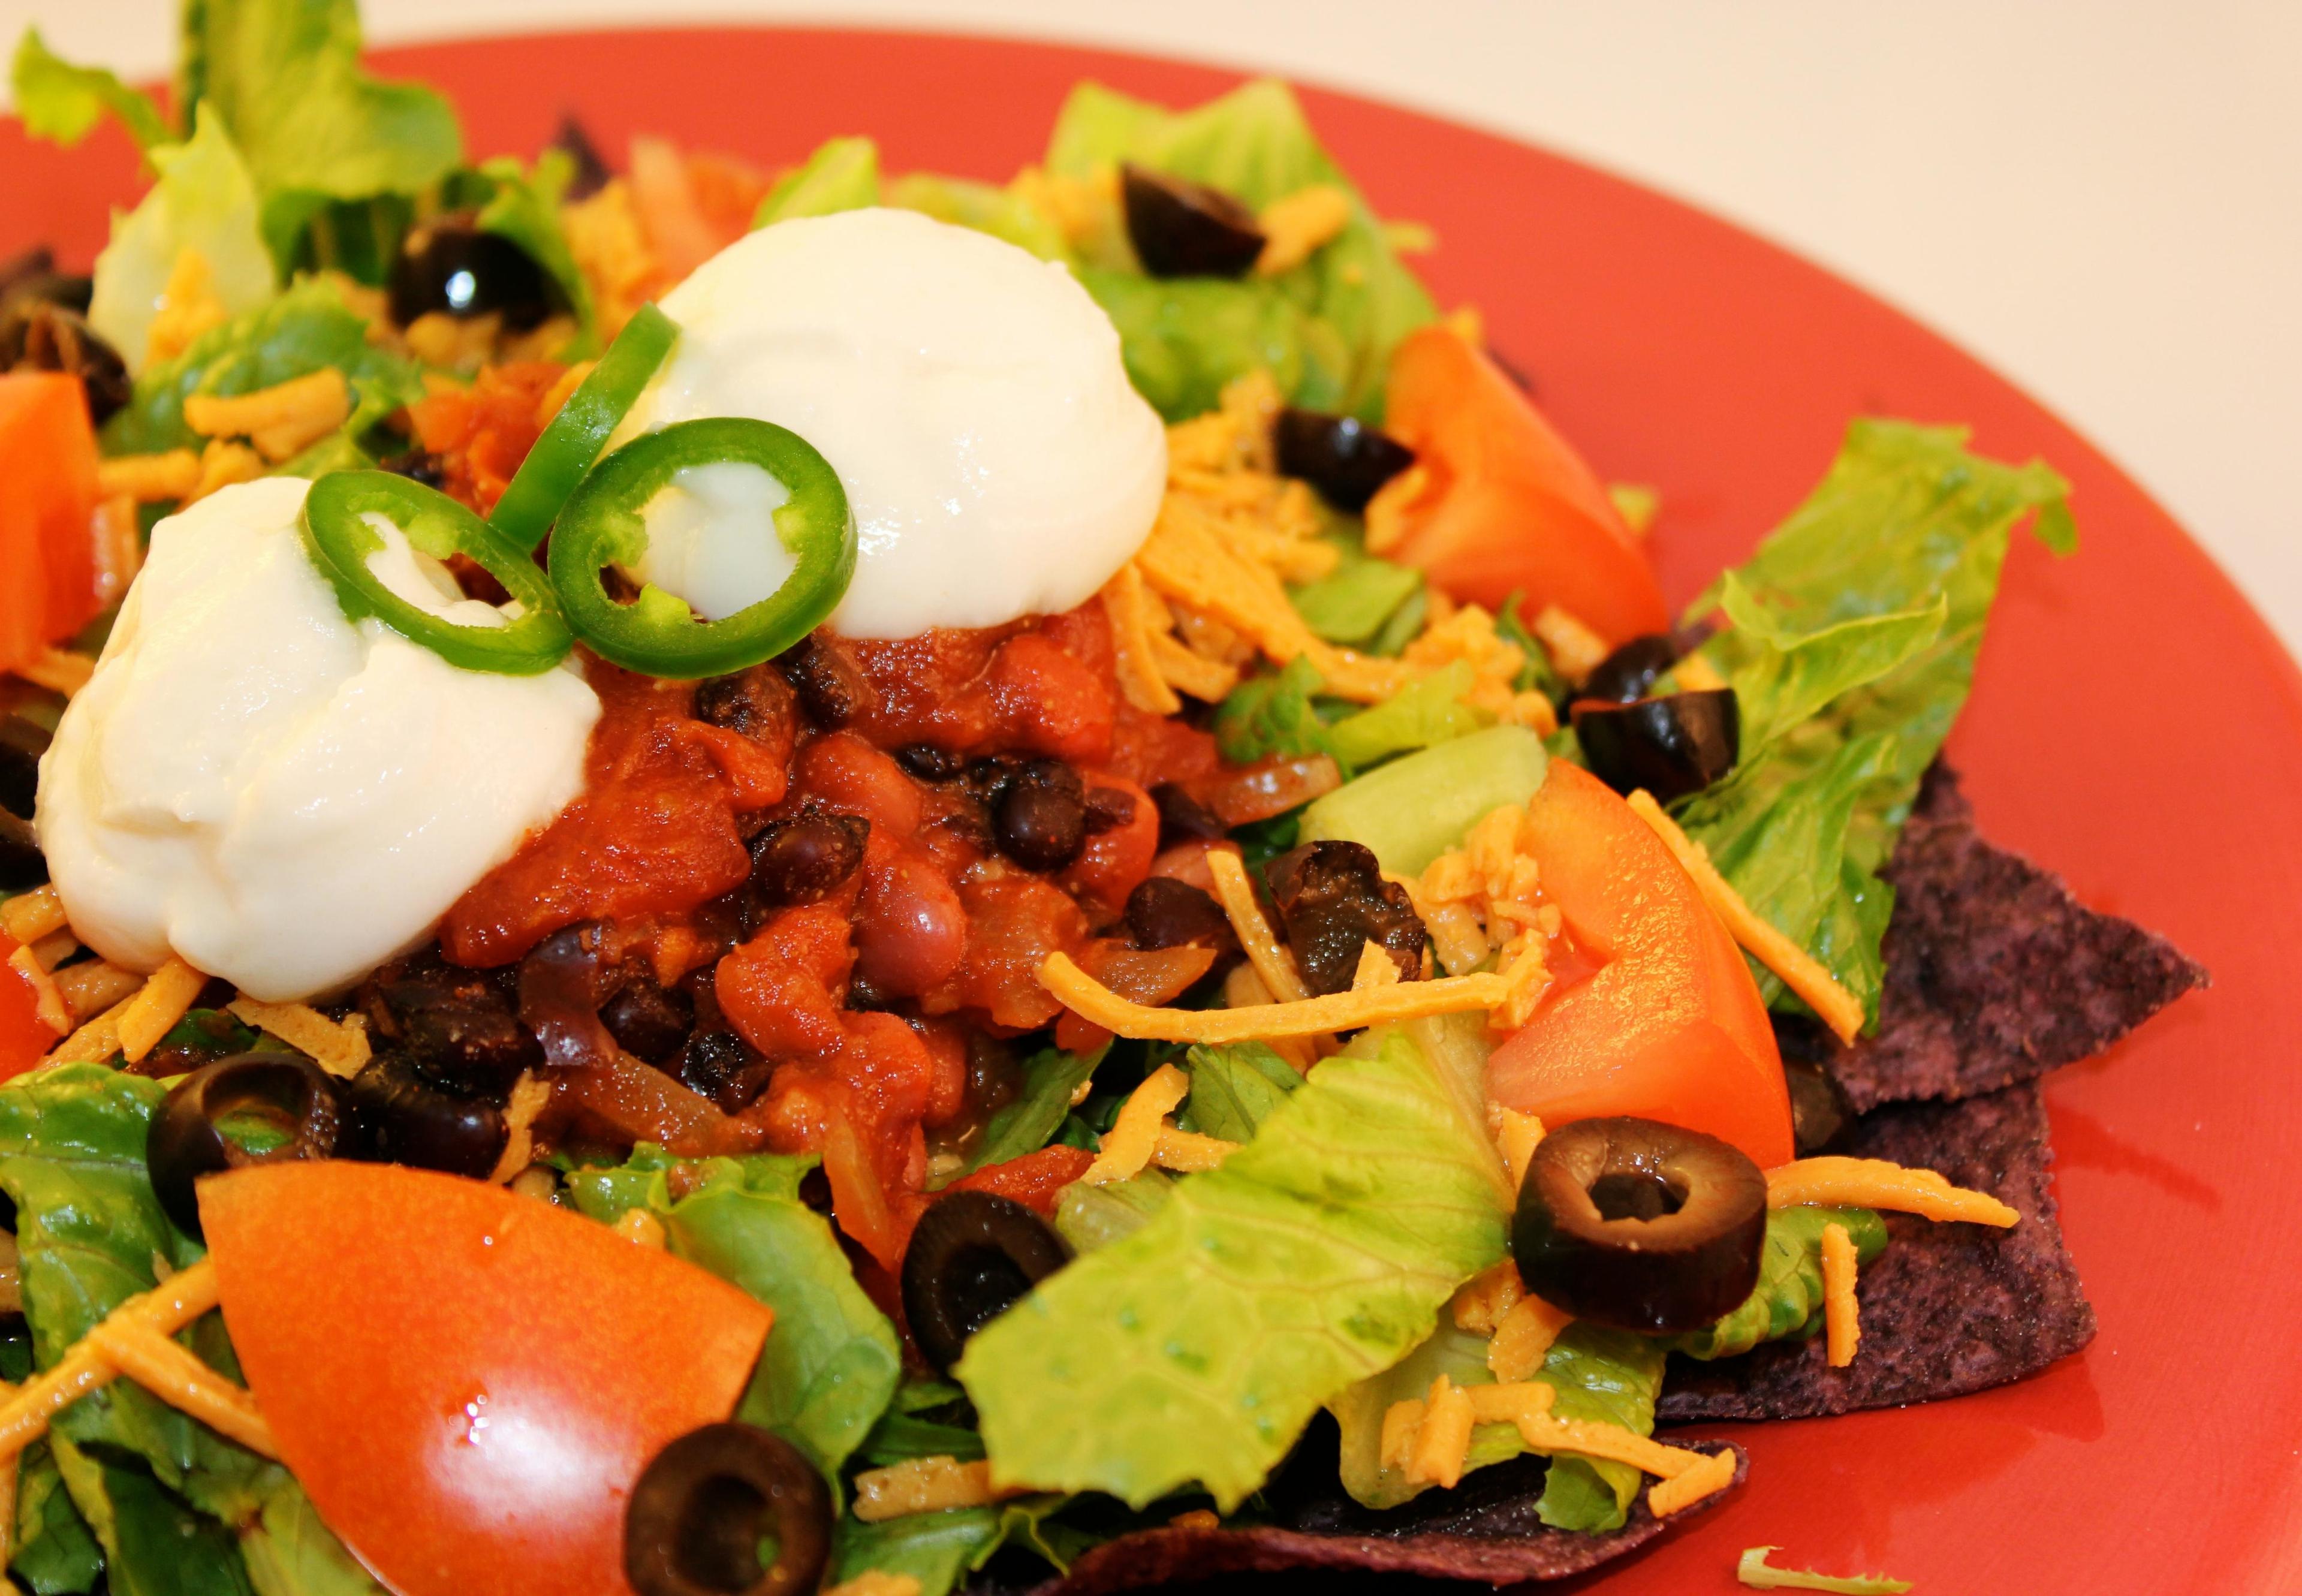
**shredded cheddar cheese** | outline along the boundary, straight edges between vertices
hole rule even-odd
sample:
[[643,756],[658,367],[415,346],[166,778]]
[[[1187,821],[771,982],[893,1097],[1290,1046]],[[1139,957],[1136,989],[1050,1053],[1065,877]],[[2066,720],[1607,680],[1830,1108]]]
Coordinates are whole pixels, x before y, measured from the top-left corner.
[[20,944],[32,944],[69,926],[59,895],[52,885],[0,901],[0,930]]
[[1189,1510],[1177,1515],[1169,1520],[1169,1527],[1196,1531],[1208,1531],[1220,1528],[1221,1518],[1212,1510],[1201,1508]]
[[508,1129],[507,1142],[489,1179],[499,1183],[510,1180],[526,1170],[533,1159],[534,1146],[533,1130],[534,1121],[551,1099],[554,1088],[550,1081],[533,1071],[525,1071],[514,1085],[504,1114]]
[[1860,1340],[1859,1306],[1856,1296],[1858,1252],[1845,1227],[1832,1222],[1824,1227],[1819,1248],[1823,1281],[1827,1361],[1831,1367],[1846,1367],[1853,1362]]
[[1450,1314],[1458,1328],[1478,1334],[1491,1336],[1501,1319],[1525,1295],[1516,1264],[1508,1257],[1472,1278],[1458,1289],[1451,1302]]
[[1473,1011],[1491,1011],[1508,999],[1511,988],[1504,978],[1489,974],[1451,977],[1239,1009],[1199,1011],[1147,1007],[1125,999],[1087,975],[1064,953],[1052,953],[1039,969],[1040,983],[1065,1006],[1089,1021],[1122,1036],[1136,1038],[1216,1044],[1280,1037],[1313,1037],[1399,1021]]
[[908,1459],[888,1466],[863,1471],[854,1478],[853,1513],[861,1522],[871,1524],[912,1514],[984,1506],[1020,1492],[994,1487],[987,1460],[962,1463],[949,1455]]
[[1384,483],[1371,499],[1364,511],[1365,551],[1377,556],[1387,555],[1405,541],[1409,514],[1432,486],[1432,475],[1427,467],[1416,464]]
[[1153,640],[1155,630],[1140,571],[1131,561],[1122,567],[1102,591],[1099,598],[1113,636],[1115,672],[1123,693],[1133,706],[1154,715],[1171,716],[1180,713],[1183,703],[1162,670]]
[[1131,1178],[1151,1161],[1164,1127],[1164,1121],[1183,1100],[1190,1088],[1188,1075],[1170,1063],[1147,1076],[1121,1107],[1111,1130],[1104,1136],[1098,1155],[1079,1179],[1085,1184],[1097,1186]]
[[1695,652],[1677,662],[1672,673],[1676,688],[1680,691],[1713,691],[1727,687],[1729,684],[1703,655]]
[[1936,1171],[1904,1167],[1884,1160],[1822,1156],[1795,1161],[1767,1172],[1769,1206],[1809,1205],[1864,1207],[1911,1213],[1938,1222],[1963,1222],[2009,1229],[2021,1221],[2020,1212],[1988,1194],[1953,1186]]
[[1554,604],[1546,606],[1531,623],[1529,629],[1544,646],[1555,668],[1568,683],[1578,685],[1611,652],[1604,638],[1576,616]]
[[610,1227],[618,1234],[636,1246],[661,1251],[667,1245],[667,1235],[662,1222],[647,1208],[635,1206],[625,1211]]
[[289,459],[343,424],[352,410],[352,393],[343,373],[334,366],[326,366],[264,389],[229,398],[203,393],[188,395],[183,403],[184,424],[193,432],[207,437],[247,437],[266,461],[276,464]]
[[88,1340],[112,1366],[208,1426],[258,1453],[276,1460],[280,1455],[269,1427],[248,1391],[220,1376],[188,1348],[151,1327],[108,1319],[90,1331]]
[[1301,1003],[1310,997],[1290,951],[1280,943],[1257,903],[1240,856],[1230,848],[1210,849],[1206,857],[1217,897],[1249,962],[1274,999],[1282,1004]]
[[131,994],[94,1018],[85,1021],[43,1059],[44,1067],[71,1063],[102,1063],[119,1051],[119,1021],[136,997]]
[[230,319],[228,309],[213,286],[212,268],[203,252],[187,246],[177,252],[147,335],[146,365],[156,365],[173,359],[203,333]]
[[201,453],[199,479],[182,502],[187,506],[228,486],[255,480],[264,474],[265,463],[261,455],[254,449],[237,442],[218,439],[211,441]]
[[100,603],[107,608],[120,601],[141,568],[143,548],[136,500],[125,495],[116,494],[105,498],[97,507],[91,521],[96,594]]
[[1304,263],[1318,249],[1340,235],[1350,221],[1352,207],[1348,194],[1332,184],[1313,185],[1284,196],[1262,208],[1257,223],[1267,242],[1253,268],[1257,276],[1277,276]]
[[822,1596],[921,1596],[922,1588],[917,1577],[908,1574],[891,1574],[877,1569],[870,1569],[825,1590]]
[[363,1017],[355,1015],[340,1023],[303,1004],[266,1004],[241,995],[227,1005],[228,1011],[253,1029],[270,1034],[311,1057],[331,1074],[348,1079],[358,1074],[373,1054]]
[[34,991],[36,1017],[61,1037],[69,1034],[73,1028],[72,1015],[53,977],[41,963],[33,946],[19,946],[9,957],[7,962]]
[[1549,949],[1564,925],[1559,910],[1542,897],[1540,868],[1533,853],[1529,814],[1523,805],[1501,805],[1471,827],[1461,846],[1434,859],[1409,891],[1432,935],[1441,965],[1455,974],[1474,969],[1493,957],[1496,973],[1508,984],[1494,1023],[1506,1029],[1524,1025],[1550,989]]
[[1164,1121],[1157,1131],[1149,1162],[1162,1169],[1179,1173],[1202,1172],[1218,1167],[1239,1144],[1199,1133],[1183,1130]]
[[124,1002],[142,989],[147,978],[98,959],[67,966],[55,972],[55,985],[78,1023]]
[[97,472],[98,491],[107,497],[124,495],[139,503],[178,500],[190,493],[198,483],[200,469],[199,455],[187,447],[162,452],[115,457],[99,461]]
[[1572,1316],[1540,1298],[1524,1295],[1500,1320],[1489,1344],[1486,1363],[1499,1382],[1508,1382],[1528,1380],[1541,1370],[1556,1339],[1572,1320]]
[[122,1055],[129,1063],[139,1063],[171,1029],[189,1012],[208,978],[179,958],[172,956],[121,1012],[117,1029]]
[[1736,943],[1778,977],[1827,1024],[1843,1043],[1853,1043],[1865,1019],[1863,1005],[1812,955],[1754,911],[1711,863],[1704,847],[1689,837],[1643,789],[1632,793],[1628,803],[1668,846]]
[[1732,1485],[1737,1464],[1735,1454],[1729,1449],[1710,1454],[1693,1454],[1701,1459],[1672,1477],[1665,1478],[1648,1491],[1649,1508],[1658,1519],[1669,1516]]
[[1488,1110],[1491,1132],[1508,1171],[1514,1191],[1524,1183],[1533,1153],[1546,1131],[1539,1117],[1491,1103]]
[[1361,954],[1355,969],[1350,988],[1354,992],[1367,991],[1399,984],[1401,978],[1396,962],[1390,953],[1371,937],[1363,941]]
[[[1244,962],[1236,965],[1224,979],[1222,995],[1225,1008],[1236,1010],[1268,1005],[1276,1001],[1251,964]],[[1299,1074],[1307,1072],[1322,1057],[1321,1043],[1332,1038],[1295,1037],[1267,1038],[1265,1044]]]
[[1393,1403],[1385,1410],[1380,1432],[1379,1453],[1382,1468],[1404,1474],[1407,1470],[1414,1454],[1416,1441],[1424,1417],[1425,1403],[1420,1399],[1407,1399]]
[[1436,1377],[1424,1403],[1424,1410],[1405,1471],[1410,1483],[1430,1483],[1450,1489],[1459,1482],[1466,1463],[1474,1420],[1471,1399],[1444,1373]]

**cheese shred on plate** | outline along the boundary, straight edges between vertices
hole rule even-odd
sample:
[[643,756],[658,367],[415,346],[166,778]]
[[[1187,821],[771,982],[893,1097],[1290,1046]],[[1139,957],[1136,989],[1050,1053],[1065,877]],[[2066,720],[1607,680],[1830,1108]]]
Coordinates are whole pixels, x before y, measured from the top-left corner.
[[1809,1205],[1864,1207],[1911,1213],[1937,1222],[1963,1222],[2009,1229],[2021,1219],[2018,1211],[1989,1195],[1953,1186],[1937,1171],[1909,1168],[1882,1160],[1824,1155],[1796,1161],[1766,1172],[1770,1207]]
[[1847,1229],[1833,1222],[1823,1228],[1820,1247],[1828,1365],[1844,1368],[1853,1363],[1861,1337],[1856,1287],[1859,1256]]
[[1882,1575],[1840,1576],[1824,1575],[1807,1570],[1775,1568],[1767,1562],[1769,1555],[1781,1550],[1779,1546],[1761,1545],[1745,1549],[1738,1560],[1735,1577],[1746,1587],[1763,1590],[1784,1589],[1830,1592],[1839,1596],[1898,1596],[1913,1589],[1911,1583]]

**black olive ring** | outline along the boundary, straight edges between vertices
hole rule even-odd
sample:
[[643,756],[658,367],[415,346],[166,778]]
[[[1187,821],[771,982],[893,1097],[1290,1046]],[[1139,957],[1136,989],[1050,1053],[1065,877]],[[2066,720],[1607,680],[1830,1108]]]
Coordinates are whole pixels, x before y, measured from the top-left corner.
[[[725,1422],[704,1425],[673,1441],[650,1463],[634,1486],[626,1514],[625,1572],[638,1596],[799,1596],[816,1591],[829,1556],[832,1523],[830,1495],[815,1466],[791,1443],[749,1424]],[[771,1534],[774,1559],[763,1563],[760,1548]]]
[[956,1191],[942,1197],[922,1215],[907,1247],[901,1272],[902,1296],[908,1326],[923,1356],[940,1373],[957,1362],[969,1339],[1069,1260],[1070,1251],[1061,1237],[1033,1211],[1011,1198],[977,1191]]
[[[155,1194],[164,1213],[187,1236],[202,1238],[196,1187],[202,1176],[254,1164],[335,1156],[342,1123],[336,1082],[312,1060],[298,1053],[261,1050],[233,1055],[195,1070],[172,1088],[152,1118],[147,1131],[146,1158]],[[291,1134],[289,1141],[263,1153],[251,1152],[221,1132],[218,1122],[232,1113],[252,1108],[266,1108],[286,1123]]]

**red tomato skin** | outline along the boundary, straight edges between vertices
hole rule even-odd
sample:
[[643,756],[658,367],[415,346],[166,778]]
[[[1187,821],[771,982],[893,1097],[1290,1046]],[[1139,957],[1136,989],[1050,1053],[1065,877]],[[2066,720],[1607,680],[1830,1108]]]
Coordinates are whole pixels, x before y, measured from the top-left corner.
[[1514,591],[1523,592],[1527,617],[1556,603],[1615,644],[1669,628],[1669,616],[1647,557],[1591,467],[1491,360],[1449,331],[1433,326],[1411,334],[1394,353],[1384,429],[1415,450],[1432,485],[1407,510],[1407,536],[1390,557],[1421,568],[1450,596],[1499,609]]
[[1581,769],[1556,761],[1529,808],[1542,891],[1560,910],[1575,943],[1601,967],[1545,999],[1527,1024],[1500,1045],[1490,1063],[1489,1089],[1494,1100],[1556,1125],[1584,1118],[1625,1115],[1648,1118],[1708,1133],[1736,1146],[1766,1169],[1794,1157],[1788,1092],[1770,1023],[1743,957],[1681,865],[1624,801]]
[[1046,1217],[1054,1217],[1062,1189],[1078,1180],[1094,1161],[1094,1155],[1082,1149],[1057,1143],[1030,1154],[985,1167],[954,1181],[948,1189],[986,1192],[1014,1200]]
[[5,964],[21,945],[0,932],[0,1080],[9,1079],[31,1069],[62,1038],[38,1017],[38,998],[29,982],[20,971]]
[[0,374],[0,670],[31,663],[46,645],[68,640],[93,619],[100,607],[96,579],[93,518],[97,502],[97,449],[83,387],[78,379],[59,373]]
[[326,1523],[399,1596],[625,1595],[622,1519],[632,1487],[647,1463],[676,1435],[731,1415],[772,1323],[768,1308],[704,1271],[572,1214],[487,1184],[397,1166],[330,1161],[255,1166],[201,1182],[201,1213],[236,1353],[282,1454]]

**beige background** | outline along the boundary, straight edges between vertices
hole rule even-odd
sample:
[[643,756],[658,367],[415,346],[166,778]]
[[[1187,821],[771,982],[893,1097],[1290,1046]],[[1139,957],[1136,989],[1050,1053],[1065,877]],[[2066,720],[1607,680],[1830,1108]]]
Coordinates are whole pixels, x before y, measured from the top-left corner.
[[[1556,146],[1701,204],[1806,253],[1890,298],[1991,361],[2092,435],[2182,517],[2295,646],[2302,640],[2302,0],[2210,0],[2143,5],[2113,0],[1612,0],[1609,4],[1452,0],[365,0],[370,37],[379,42],[643,20],[850,21],[1062,38],[1281,71],[1416,105]],[[0,42],[34,21],[60,52],[152,77],[166,70],[173,0],[0,0]]]

